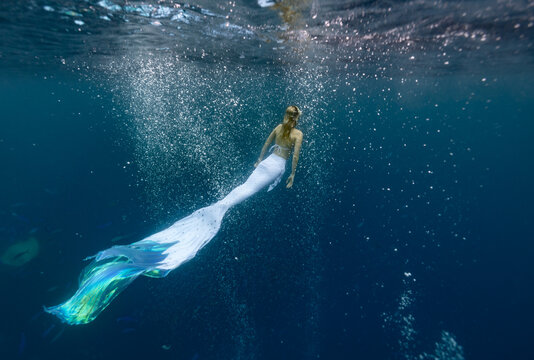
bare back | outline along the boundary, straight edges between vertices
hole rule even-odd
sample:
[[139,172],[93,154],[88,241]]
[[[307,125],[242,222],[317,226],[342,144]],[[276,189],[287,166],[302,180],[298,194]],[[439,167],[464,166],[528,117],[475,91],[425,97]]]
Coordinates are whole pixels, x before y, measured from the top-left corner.
[[293,156],[291,169],[291,173],[286,182],[287,183],[286,187],[291,188],[292,187],[301,147],[303,139],[303,135],[300,130],[293,128],[291,130],[288,138],[284,138],[282,133],[284,125],[280,124],[274,128],[264,144],[259,157],[254,166],[258,166],[262,160],[268,148],[273,141],[276,145],[273,153],[287,160],[290,155],[292,149],[293,151]]
[[286,159],[288,159],[291,151],[297,142],[302,141],[302,132],[294,128],[290,130],[289,139],[283,137],[282,133],[283,129],[282,124],[278,124],[273,131],[275,136],[274,143],[279,146],[275,149],[274,153]]

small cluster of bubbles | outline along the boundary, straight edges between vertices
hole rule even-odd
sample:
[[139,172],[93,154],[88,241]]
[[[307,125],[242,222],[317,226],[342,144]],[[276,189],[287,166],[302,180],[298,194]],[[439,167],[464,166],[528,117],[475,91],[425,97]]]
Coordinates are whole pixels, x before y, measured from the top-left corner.
[[454,335],[447,331],[442,331],[440,340],[436,342],[433,354],[424,353],[418,356],[416,360],[465,360],[463,348],[457,341],[454,336]]
[[433,353],[421,352],[417,351],[416,341],[417,341],[416,319],[411,311],[416,301],[413,285],[416,281],[415,277],[409,272],[405,272],[403,280],[403,291],[397,301],[397,308],[393,314],[384,313],[383,318],[384,322],[383,327],[398,331],[397,340],[398,349],[402,358],[406,360],[464,360],[464,355],[463,348],[457,341],[452,333],[442,330],[440,340],[435,343]]

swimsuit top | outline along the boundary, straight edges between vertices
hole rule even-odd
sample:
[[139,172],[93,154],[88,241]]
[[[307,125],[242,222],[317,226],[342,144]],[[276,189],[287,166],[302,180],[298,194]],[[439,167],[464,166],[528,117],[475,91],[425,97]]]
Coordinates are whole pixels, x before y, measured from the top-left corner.
[[278,144],[275,143],[269,150],[269,152],[272,152],[276,150],[283,150],[290,151],[291,149],[284,146],[282,146]]

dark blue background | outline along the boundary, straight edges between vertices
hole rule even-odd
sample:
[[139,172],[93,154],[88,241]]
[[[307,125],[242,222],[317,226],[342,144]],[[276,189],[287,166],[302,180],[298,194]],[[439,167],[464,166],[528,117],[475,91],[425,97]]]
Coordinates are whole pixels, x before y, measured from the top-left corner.
[[[2,163],[0,221],[2,248],[34,233],[41,243],[40,254],[20,268],[0,267],[1,301],[0,351],[3,358],[62,359],[158,358],[162,359],[319,358],[405,359],[432,352],[444,329],[453,334],[468,359],[532,359],[533,284],[532,173],[532,75],[511,72],[495,73],[484,82],[479,74],[404,78],[358,79],[358,93],[341,81],[328,81],[325,93],[336,92],[324,100],[320,113],[329,116],[328,126],[312,132],[313,119],[303,116],[302,127],[307,137],[293,192],[280,186],[270,193],[262,192],[230,212],[216,238],[193,259],[163,279],[138,279],[90,325],[69,327],[41,311],[43,306],[62,302],[75,291],[83,258],[107,247],[114,236],[128,234],[130,243],[165,227],[190,211],[185,208],[158,220],[142,206],[144,193],[136,181],[136,168],[124,168],[135,147],[121,123],[128,121],[115,101],[111,86],[88,70],[82,73],[43,68],[1,74],[2,120],[0,124],[0,159]],[[216,199],[199,197],[210,190],[192,169],[179,191],[199,196],[198,208]],[[257,129],[244,147],[252,164],[267,134]],[[324,185],[306,177],[316,150],[322,160]],[[410,340],[403,335],[403,318],[411,316],[416,334]],[[285,84],[274,71],[272,81],[273,93]],[[412,303],[402,308],[399,298],[408,293]],[[269,109],[282,115],[284,104]],[[243,95],[255,89],[240,89]]]

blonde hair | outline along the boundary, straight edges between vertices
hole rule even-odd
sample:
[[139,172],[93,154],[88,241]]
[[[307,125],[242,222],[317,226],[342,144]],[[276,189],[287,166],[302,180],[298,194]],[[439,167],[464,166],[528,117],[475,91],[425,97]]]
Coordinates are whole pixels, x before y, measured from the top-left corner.
[[282,125],[282,132],[281,137],[284,139],[289,140],[289,136],[293,128],[296,127],[297,122],[302,112],[296,105],[292,105],[287,107],[285,113]]

